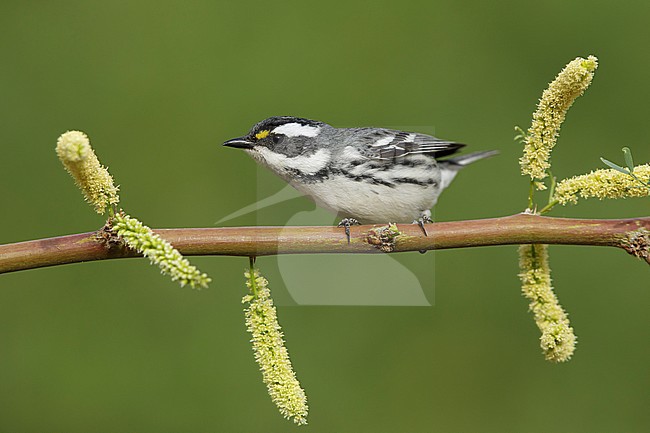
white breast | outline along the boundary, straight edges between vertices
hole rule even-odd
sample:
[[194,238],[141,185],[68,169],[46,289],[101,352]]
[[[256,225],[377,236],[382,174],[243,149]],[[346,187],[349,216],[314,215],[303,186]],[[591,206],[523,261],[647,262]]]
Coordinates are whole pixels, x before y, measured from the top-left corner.
[[330,177],[324,182],[307,183],[289,182],[300,192],[311,197],[318,205],[344,217],[354,217],[362,223],[386,223],[391,222],[410,223],[417,219],[434,205],[440,193],[440,189],[438,185],[423,186],[411,184],[403,184],[394,189],[384,185],[374,184],[367,182],[355,182],[342,175],[335,175]]

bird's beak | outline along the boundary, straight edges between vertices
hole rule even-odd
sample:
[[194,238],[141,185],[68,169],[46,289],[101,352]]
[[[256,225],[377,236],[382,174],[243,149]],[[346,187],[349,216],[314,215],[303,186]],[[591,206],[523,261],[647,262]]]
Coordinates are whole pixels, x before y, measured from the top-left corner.
[[224,146],[243,149],[252,149],[254,144],[245,137],[238,137],[240,138],[235,138],[227,141],[223,143]]

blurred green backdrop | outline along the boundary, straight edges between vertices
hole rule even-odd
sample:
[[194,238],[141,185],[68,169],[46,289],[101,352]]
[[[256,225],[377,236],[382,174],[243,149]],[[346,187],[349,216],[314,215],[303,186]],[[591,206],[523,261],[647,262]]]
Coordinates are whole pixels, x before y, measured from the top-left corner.
[[[512,142],[514,124],[528,127],[536,101],[545,86],[571,58],[593,54],[601,61],[593,85],[570,112],[554,156],[554,172],[562,178],[601,166],[598,156],[622,161],[621,146],[631,146],[638,161],[650,161],[647,133],[650,5],[647,1],[614,2],[348,1],[309,2],[211,1],[2,1],[0,8],[0,112],[2,129],[0,243],[95,230],[104,222],[85,203],[54,155],[55,138],[69,128],[87,131],[100,158],[121,185],[122,206],[153,227],[208,227],[224,216],[282,188],[283,183],[258,168],[243,153],[220,147],[222,141],[245,133],[252,124],[270,115],[299,115],[338,125],[412,126],[483,149],[501,149],[502,155],[466,170],[441,199],[434,215],[441,221],[497,216],[522,211],[528,184],[518,173],[519,146]],[[279,314],[298,376],[308,393],[311,410],[307,432],[641,432],[650,429],[648,292],[648,267],[617,250],[581,247],[551,247],[555,287],[580,339],[574,359],[562,366],[545,363],[538,347],[538,333],[519,290],[514,246],[403,255],[398,259],[415,269],[436,260],[425,290],[433,307],[330,307],[280,306]],[[0,432],[286,432],[297,428],[280,417],[267,395],[247,340],[240,298],[244,294],[242,258],[202,257],[193,260],[215,280],[209,290],[181,289],[140,259],[78,264],[0,275]],[[590,202],[554,211],[554,215],[604,218],[649,215],[649,200]],[[228,221],[227,225],[283,225],[292,213],[314,207],[304,198]],[[271,276],[271,287],[283,292],[283,282],[274,257],[258,260]],[[331,273],[359,272],[360,268],[337,261]]]

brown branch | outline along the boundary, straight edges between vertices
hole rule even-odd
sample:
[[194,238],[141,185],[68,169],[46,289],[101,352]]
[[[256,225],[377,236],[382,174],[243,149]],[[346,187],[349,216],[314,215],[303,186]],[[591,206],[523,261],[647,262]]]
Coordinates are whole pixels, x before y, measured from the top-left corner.
[[[489,219],[434,223],[426,226],[429,234],[425,236],[417,225],[399,224],[399,236],[392,236],[385,226],[356,226],[351,229],[352,238],[349,245],[341,228],[332,227],[256,227],[165,229],[153,230],[170,242],[185,255],[257,256],[283,254],[320,253],[371,253],[380,251],[397,252],[532,243],[603,246],[618,247],[650,263],[650,217],[632,219],[598,220],[554,218],[525,214]],[[140,256],[122,246],[106,229],[99,231],[4,245],[0,245],[0,273],[69,263]]]

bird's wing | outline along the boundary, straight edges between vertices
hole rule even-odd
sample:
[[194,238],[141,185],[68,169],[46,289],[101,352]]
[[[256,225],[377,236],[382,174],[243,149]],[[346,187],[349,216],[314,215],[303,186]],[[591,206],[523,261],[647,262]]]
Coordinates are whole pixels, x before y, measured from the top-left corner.
[[442,140],[432,136],[424,134],[386,129],[368,128],[358,129],[357,142],[362,144],[362,153],[369,158],[378,159],[391,159],[400,158],[412,154],[428,154],[437,158],[453,154],[466,145]]

